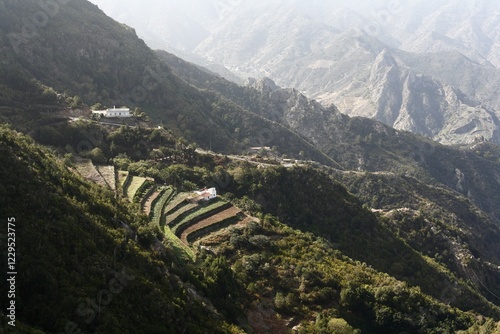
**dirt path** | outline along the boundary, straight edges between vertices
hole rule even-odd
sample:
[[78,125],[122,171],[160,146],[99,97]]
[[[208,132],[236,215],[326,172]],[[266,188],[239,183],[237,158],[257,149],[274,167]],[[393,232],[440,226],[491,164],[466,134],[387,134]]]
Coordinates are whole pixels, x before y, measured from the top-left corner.
[[236,215],[242,211],[238,208],[233,206],[207,218],[202,220],[183,231],[180,237],[181,240],[184,244],[189,245],[187,238],[188,235],[200,229],[217,223],[225,219]]

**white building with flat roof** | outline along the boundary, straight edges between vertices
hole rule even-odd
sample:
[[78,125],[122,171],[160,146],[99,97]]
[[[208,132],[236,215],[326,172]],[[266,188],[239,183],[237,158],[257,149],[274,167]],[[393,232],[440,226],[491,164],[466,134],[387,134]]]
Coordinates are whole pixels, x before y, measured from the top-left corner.
[[217,197],[217,193],[216,188],[210,188],[208,189],[206,188],[198,191],[194,191],[192,196],[188,197],[187,200],[193,203],[198,203],[204,201],[208,201],[212,199]]
[[130,108],[120,108],[112,107],[114,108],[109,108],[106,110],[95,110],[97,111],[92,110],[92,114],[99,114],[104,117],[108,117],[111,118],[115,117],[122,118],[132,117],[133,116],[130,112]]

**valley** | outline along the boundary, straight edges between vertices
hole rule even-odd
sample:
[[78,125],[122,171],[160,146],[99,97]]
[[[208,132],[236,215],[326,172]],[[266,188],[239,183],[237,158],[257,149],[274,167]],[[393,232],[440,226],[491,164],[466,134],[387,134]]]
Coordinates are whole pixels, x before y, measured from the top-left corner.
[[[206,20],[185,17],[177,4],[158,2],[157,18],[137,23],[155,25],[187,53],[196,51],[244,74],[264,68],[266,76],[237,84],[212,71],[161,50],[151,50],[134,26],[113,21],[99,7],[85,0],[58,2],[57,10],[28,41],[12,49],[11,38],[23,33],[23,25],[41,12],[39,1],[0,0],[0,213],[16,219],[17,246],[16,328],[7,323],[4,311],[0,310],[0,332],[5,333],[227,333],[318,333],[383,334],[423,333],[496,334],[500,329],[500,150],[497,139],[496,70],[472,54],[445,53],[428,44],[429,55],[415,54],[410,43],[398,49],[391,39],[344,30],[342,22],[365,24],[367,19],[345,10],[346,20],[336,20],[340,14],[319,1],[305,7],[296,2],[284,9],[277,0],[255,7],[235,1],[219,10],[208,1],[198,8],[195,0],[182,4],[198,12],[202,9],[211,13]],[[114,107],[127,106],[133,117],[103,117],[90,112]],[[160,8],[177,13],[168,30],[159,28]],[[190,30],[196,43],[182,46],[184,30]],[[214,37],[229,35],[236,42],[218,41]],[[115,12],[132,8],[124,2],[115,7]],[[187,27],[178,24],[181,17],[192,24]],[[318,86],[313,89],[300,85],[309,82]],[[452,73],[456,66],[468,73]],[[408,36],[395,29],[393,36]],[[8,282],[0,282],[2,292]]]
[[[199,24],[187,27],[175,26],[176,35],[169,34],[170,22],[162,22],[148,12],[148,7],[136,8],[134,12],[112,0],[93,0],[109,15],[127,23],[139,15],[150,18],[155,25],[138,25],[138,34],[154,48],[165,50],[197,64],[211,68],[222,76],[240,83],[251,77],[260,80],[268,76],[281,87],[292,87],[327,107],[334,103],[343,114],[368,117],[400,130],[410,131],[445,144],[468,144],[484,139],[500,144],[499,130],[498,69],[498,36],[497,32],[499,6],[493,2],[481,1],[464,2],[448,1],[429,2],[420,0],[407,3],[396,1],[319,2],[275,1],[264,3],[224,2],[224,15],[217,15],[220,1],[194,1],[187,6],[170,2],[162,6],[169,7],[172,17],[179,14]],[[209,20],[201,22],[198,18],[208,16]]]

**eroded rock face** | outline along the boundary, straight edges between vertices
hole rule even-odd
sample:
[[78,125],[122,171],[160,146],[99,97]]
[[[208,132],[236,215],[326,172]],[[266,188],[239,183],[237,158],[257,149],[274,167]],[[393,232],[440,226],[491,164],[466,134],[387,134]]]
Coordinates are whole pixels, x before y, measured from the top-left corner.
[[[343,8],[330,8],[328,14],[302,15],[290,5],[286,9],[269,6],[265,15],[258,15],[258,8],[244,15],[237,10],[195,49],[196,53],[214,61],[222,63],[241,75],[259,77],[268,76],[284,87],[293,87],[326,106],[334,103],[344,114],[373,118],[397,129],[415,132],[447,144],[469,143],[481,138],[500,143],[498,134],[500,99],[496,92],[500,86],[500,72],[493,64],[490,28],[498,21],[495,6],[465,4],[474,18],[482,13],[489,19],[472,22],[456,4],[448,5],[444,3],[432,5],[415,5],[417,15],[410,20],[410,10],[403,5],[378,34],[370,34],[362,29],[370,19]],[[444,19],[454,10],[464,24],[463,28]],[[357,27],[343,25],[341,17],[350,17]],[[336,19],[328,21],[324,19],[325,15]],[[254,45],[250,49],[241,45]],[[251,26],[244,25],[251,20]]]
[[[498,50],[500,43],[500,3],[489,1],[458,1],[444,0],[431,2],[423,0],[409,2],[345,1],[310,1],[306,2],[277,0],[260,3],[240,1],[216,2],[194,0],[183,4],[167,1],[159,7],[153,6],[155,13],[149,13],[146,6],[125,6],[120,2],[110,0],[99,5],[110,15],[138,29],[138,34],[156,48],[165,48],[201,65],[208,65],[228,78],[228,69],[243,80],[249,76],[259,78],[270,77],[283,87],[293,87],[326,106],[334,104],[346,115],[370,117],[401,130],[413,131],[444,143],[469,143],[481,138],[500,143],[498,131],[500,112],[500,63]],[[179,18],[190,24],[179,25]]]

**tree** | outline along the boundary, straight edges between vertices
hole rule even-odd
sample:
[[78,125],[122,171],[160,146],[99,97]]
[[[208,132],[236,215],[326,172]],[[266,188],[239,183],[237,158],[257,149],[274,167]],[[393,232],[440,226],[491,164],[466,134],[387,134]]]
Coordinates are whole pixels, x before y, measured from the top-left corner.
[[83,101],[82,101],[81,97],[77,96],[74,96],[73,98],[68,101],[70,105],[71,108],[77,108],[83,105]]
[[341,334],[355,334],[360,332],[356,330],[347,323],[344,319],[340,318],[333,318],[328,321],[328,329],[332,331],[332,333]]
[[100,103],[97,103],[91,106],[92,111],[93,110],[102,110],[106,108],[105,106]]
[[133,115],[139,119],[141,119],[147,121],[148,119],[147,115],[141,108],[137,107],[136,107],[133,112]]
[[131,160],[127,155],[126,153],[120,153],[113,159],[114,165],[119,169],[124,170],[128,170],[128,168],[132,161]]
[[100,148],[96,147],[90,152],[89,156],[92,161],[97,164],[106,164],[107,162],[107,160],[103,152]]
[[283,293],[279,292],[277,292],[275,296],[274,302],[275,306],[278,310],[281,310],[285,308],[286,306],[286,301],[284,296]]

